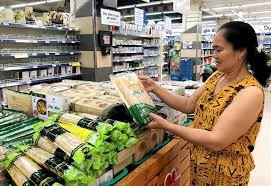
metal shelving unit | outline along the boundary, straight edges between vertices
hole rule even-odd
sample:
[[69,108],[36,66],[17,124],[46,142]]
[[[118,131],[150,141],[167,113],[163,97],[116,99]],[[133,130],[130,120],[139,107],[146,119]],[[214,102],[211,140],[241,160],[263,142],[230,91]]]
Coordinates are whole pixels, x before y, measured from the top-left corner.
[[1,46],[0,51],[0,92],[4,88],[13,87],[18,89],[21,85],[44,83],[45,82],[56,81],[69,78],[77,78],[81,76],[79,57],[80,54],[79,49],[79,30],[73,28],[52,26],[42,26],[26,24],[8,23],[0,23],[0,42]]
[[48,26],[42,26],[26,24],[10,23],[0,23],[0,26],[3,27],[21,28],[25,28],[38,29],[49,30],[60,31],[75,32],[79,32],[79,30],[74,28],[64,27]]
[[56,81],[65,79],[74,78],[80,77],[82,74],[83,73],[80,73],[76,74],[62,75],[58,76],[45,78],[36,79],[27,81],[12,79],[3,80],[1,81],[0,79],[0,88],[14,87],[15,86],[36,84],[49,82],[52,81]]

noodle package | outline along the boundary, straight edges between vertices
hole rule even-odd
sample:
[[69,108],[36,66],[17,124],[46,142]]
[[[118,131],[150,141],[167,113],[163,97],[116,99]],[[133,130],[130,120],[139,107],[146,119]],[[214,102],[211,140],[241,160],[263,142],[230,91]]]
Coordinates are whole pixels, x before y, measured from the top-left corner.
[[147,124],[152,120],[148,117],[150,113],[157,113],[157,110],[152,100],[146,91],[143,85],[140,81],[135,73],[127,72],[129,73],[121,73],[114,75],[110,77],[112,82],[118,91],[120,95],[121,98],[127,107],[130,113],[140,128],[144,127]]
[[[13,169],[12,169],[14,165],[29,179],[36,185],[43,186],[58,186],[63,185],[58,182],[58,180],[51,176],[36,163],[28,157],[18,152],[12,152],[8,154],[6,159],[4,163],[6,169],[10,172],[15,170]],[[31,184],[28,182],[27,182],[27,183]]]
[[18,146],[19,151],[20,150],[33,160],[39,164],[52,172],[58,176],[64,179],[67,185],[72,185],[76,184],[85,185],[90,181],[86,175],[82,172],[73,166],[68,164],[64,161],[56,157],[52,154],[38,147],[30,146],[25,145],[27,146]]

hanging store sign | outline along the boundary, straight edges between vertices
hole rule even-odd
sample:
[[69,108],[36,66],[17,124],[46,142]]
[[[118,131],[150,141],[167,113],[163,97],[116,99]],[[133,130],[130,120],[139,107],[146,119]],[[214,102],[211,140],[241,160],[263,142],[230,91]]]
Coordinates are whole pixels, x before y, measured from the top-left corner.
[[184,15],[187,15],[189,13],[190,9],[190,0],[174,0],[173,3],[173,11],[178,12]]
[[264,31],[270,33],[271,31],[271,25],[264,25],[263,28]]
[[101,8],[101,20],[102,24],[106,25],[117,26],[121,26],[121,16],[120,12]]
[[135,25],[143,26],[144,22],[144,10],[137,8],[136,7],[134,11],[135,13]]
[[202,35],[212,35],[216,34],[216,26],[205,26],[207,27],[203,27],[202,30]]

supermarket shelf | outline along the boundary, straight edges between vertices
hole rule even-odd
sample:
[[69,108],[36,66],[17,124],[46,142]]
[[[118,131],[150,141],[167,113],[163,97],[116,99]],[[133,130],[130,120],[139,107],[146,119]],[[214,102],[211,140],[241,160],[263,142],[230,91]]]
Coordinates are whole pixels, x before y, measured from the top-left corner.
[[55,81],[59,80],[72,78],[79,77],[83,74],[81,73],[78,74],[66,75],[54,77],[38,79],[27,81],[21,81],[19,80],[15,82],[11,82],[2,84],[0,84],[0,88],[4,88],[8,87],[24,85],[30,84],[43,83],[51,81]]
[[145,45],[139,44],[116,44],[118,45],[113,45],[113,47],[120,47],[118,46],[131,47],[136,46],[141,47]]
[[200,41],[202,42],[209,43],[213,43],[213,41]]
[[142,52],[113,52],[113,54],[119,55],[132,54],[145,54]]
[[152,78],[158,78],[159,77],[158,73],[157,75],[146,75]]
[[141,70],[145,68],[143,67],[134,67],[136,68],[132,68],[120,70],[113,71],[113,73],[117,73],[121,72],[130,71]]
[[23,70],[30,70],[35,69],[48,68],[60,66],[80,66],[80,62],[79,65],[77,62],[73,63],[72,63],[66,62],[68,63],[52,64],[45,64],[39,65],[29,64],[29,66],[18,66],[12,67],[0,68],[0,72],[12,71]]
[[213,55],[205,55],[207,56],[202,56],[202,58],[211,57],[213,57]]
[[144,55],[144,57],[156,57],[160,55],[161,54],[152,54],[148,55]]
[[28,43],[43,44],[77,44],[81,42],[79,41],[71,41],[55,40],[39,40],[23,39],[0,39],[0,43]]
[[68,31],[79,32],[79,30],[73,28],[65,27],[48,26],[41,26],[26,24],[9,23],[8,23],[1,23],[0,26],[3,27],[9,27],[24,28],[40,29],[48,30],[63,31]]
[[0,57],[13,57],[24,58],[36,56],[48,56],[57,55],[55,56],[60,55],[76,55],[81,53],[79,52],[47,52],[45,53],[0,53]]
[[144,59],[127,59],[125,60],[114,60],[111,62],[135,62],[133,61],[137,62],[135,61],[141,61]]
[[129,34],[118,33],[116,32],[114,33],[113,31],[112,35],[115,36],[121,36],[132,37],[136,37],[149,38],[154,39],[158,39],[161,37],[157,37],[144,35]]
[[144,68],[152,67],[156,67],[160,65],[156,64],[154,65],[152,65],[144,66]]
[[146,45],[142,47],[146,48],[159,48],[161,46],[157,45]]
[[202,48],[202,50],[214,50],[214,48]]

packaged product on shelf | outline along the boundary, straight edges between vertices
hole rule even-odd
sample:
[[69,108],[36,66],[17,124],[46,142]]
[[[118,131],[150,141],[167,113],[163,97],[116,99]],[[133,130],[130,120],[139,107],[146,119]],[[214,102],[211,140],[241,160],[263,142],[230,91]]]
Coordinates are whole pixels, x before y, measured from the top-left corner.
[[34,144],[52,154],[53,154],[60,159],[61,159],[69,163],[70,162],[72,161],[69,155],[62,150],[62,149],[57,146],[51,141],[47,138],[43,136],[42,137],[39,133],[35,133],[33,136],[33,140]]
[[42,78],[46,78],[48,76],[48,72],[46,68],[45,70],[41,70],[37,71],[39,72],[39,77]]
[[34,118],[29,118],[31,119],[24,120],[5,127],[2,127],[0,130],[1,140],[0,140],[3,146],[8,147],[6,148],[12,147],[17,144],[28,144],[32,143],[32,136],[30,136],[34,133],[33,126],[35,124],[38,122],[38,119]]
[[25,81],[29,81],[30,79],[30,75],[29,71],[26,71],[22,72],[22,80]]
[[129,111],[135,120],[139,127],[143,127],[151,121],[149,117],[150,112],[151,113],[157,113],[157,109],[156,109],[154,104],[150,97],[146,91],[143,85],[138,78],[135,73],[119,73],[121,74],[117,74],[110,77],[117,90],[118,90],[121,98],[128,108]]
[[70,17],[69,13],[62,13],[63,19],[63,26],[65,27],[69,27],[70,23]]
[[34,24],[36,22],[35,17],[34,10],[33,12],[33,7],[25,7],[25,15],[26,23]]
[[51,17],[50,17],[48,12],[45,12],[44,14],[43,12],[42,23],[44,26],[50,26],[52,23]]
[[8,8],[4,8],[1,12],[0,10],[1,14],[0,12],[1,16],[0,17],[2,17],[2,22],[7,23],[13,23],[15,22],[13,13],[12,9]]
[[81,99],[80,99],[74,103],[74,111],[78,112],[82,112],[91,114],[104,117],[104,118],[108,118],[110,115],[114,115],[115,114],[120,115],[121,113],[125,113],[126,109],[124,105],[123,104],[119,104],[115,102],[103,100],[92,98],[83,98]]
[[25,16],[25,12],[22,10],[15,10],[14,13],[14,17],[15,23],[25,24],[26,22]]
[[14,165],[29,179],[36,185],[40,185],[41,184],[44,186],[58,186],[63,185],[59,183],[57,179],[51,176],[43,169],[36,163],[28,157],[18,152],[10,152],[7,156],[7,157],[4,163],[7,170],[9,170],[12,165]]
[[26,120],[28,117],[25,113],[12,110],[8,109],[2,109],[4,110],[0,110],[0,127],[2,128],[10,126],[10,125],[20,121]]
[[9,168],[7,170],[10,176],[17,186],[35,186],[35,184],[28,178],[24,175],[22,171],[13,164],[11,164]]
[[37,70],[33,70],[35,71],[30,71],[30,78],[31,80],[36,79],[37,79],[38,75],[37,77]]
[[28,116],[33,116],[32,101],[32,97],[31,95],[18,92],[17,92],[10,90],[6,90],[5,95],[6,93],[7,100],[7,104],[9,109],[12,109],[21,111],[25,112]]
[[52,154],[38,147],[30,146],[18,146],[18,149],[20,149],[22,153],[26,154],[29,157],[37,163],[58,176],[63,179],[64,179],[65,183],[69,185],[73,184],[76,185],[85,185],[89,181],[86,175],[82,172],[73,166],[72,165],[68,165],[67,162],[64,161],[56,157]]

